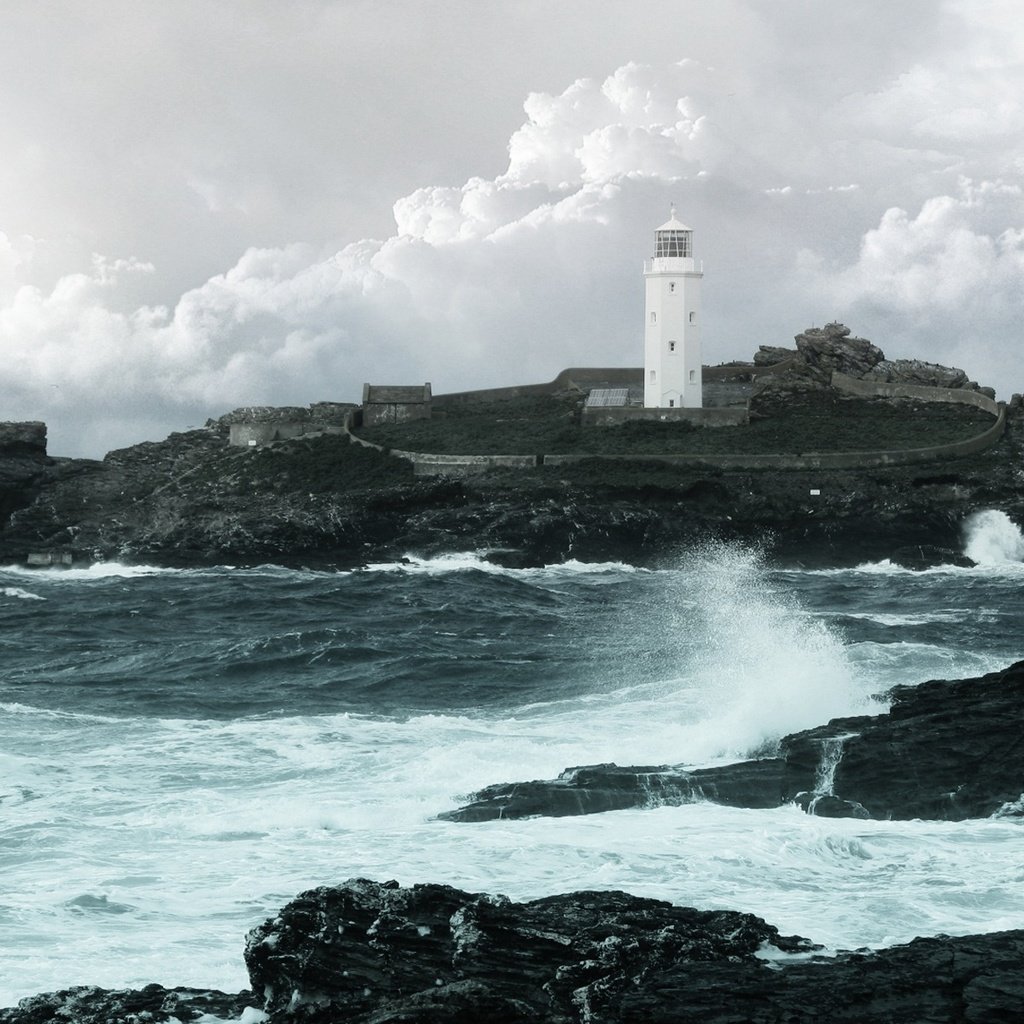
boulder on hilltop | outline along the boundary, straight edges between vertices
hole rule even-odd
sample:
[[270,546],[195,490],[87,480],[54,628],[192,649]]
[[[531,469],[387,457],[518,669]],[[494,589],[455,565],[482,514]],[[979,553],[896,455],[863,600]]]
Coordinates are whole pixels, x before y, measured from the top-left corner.
[[795,336],[797,351],[810,375],[825,384],[830,383],[833,371],[860,378],[868,374],[875,365],[883,361],[885,357],[883,351],[865,338],[851,337],[851,330],[841,323],[830,323],[821,328],[812,327]]
[[981,387],[961,369],[917,359],[888,360],[880,348],[867,339],[851,335],[850,328],[834,321],[820,328],[811,327],[795,336],[796,351],[763,345],[753,358],[757,368],[770,370],[755,377],[750,402],[750,412],[755,416],[777,413],[809,393],[821,393],[831,386],[833,372],[878,384],[893,384],[979,391],[991,397],[995,395],[994,389]]

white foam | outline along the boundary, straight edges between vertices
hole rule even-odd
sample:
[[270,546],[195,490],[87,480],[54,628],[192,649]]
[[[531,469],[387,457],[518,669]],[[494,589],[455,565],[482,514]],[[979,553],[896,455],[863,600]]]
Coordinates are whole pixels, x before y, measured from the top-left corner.
[[31,568],[20,566],[6,566],[0,569],[3,573],[24,577],[44,578],[48,580],[67,581],[93,580],[111,578],[132,578],[136,577],[180,573],[184,570],[148,565],[136,565],[113,562],[99,562],[86,567],[72,568],[51,567]]
[[979,565],[1001,565],[1024,562],[1024,535],[1005,512],[997,510],[984,510],[971,515],[965,523],[965,554]]
[[647,571],[623,562],[584,562],[573,559],[540,567],[512,568],[488,561],[488,551],[452,552],[430,557],[406,554],[401,561],[368,564],[363,572],[398,572],[412,574],[438,575],[473,570],[501,576],[574,575],[631,574]]
[[4,587],[0,592],[6,597],[14,598],[24,600],[46,600],[42,596],[38,595],[19,587]]

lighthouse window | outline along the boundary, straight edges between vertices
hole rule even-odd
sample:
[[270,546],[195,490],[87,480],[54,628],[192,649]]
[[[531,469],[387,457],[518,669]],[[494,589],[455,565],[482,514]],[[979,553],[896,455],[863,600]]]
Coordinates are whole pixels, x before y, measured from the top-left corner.
[[656,370],[650,370],[649,375],[649,383],[654,384],[656,383]]
[[696,370],[689,370],[689,380],[692,384],[696,382]]
[[676,283],[671,281],[670,286],[670,292],[674,292],[676,287]]
[[659,230],[656,234],[656,247],[655,256],[672,258],[681,257],[690,257],[692,253],[691,248],[691,232],[687,230]]
[[670,341],[669,344],[669,350],[670,352],[674,352],[676,347],[676,342],[674,341]]
[[695,312],[691,311],[689,314],[689,322],[694,324],[695,320]]
[[651,312],[650,317],[650,324],[657,324],[657,312]]

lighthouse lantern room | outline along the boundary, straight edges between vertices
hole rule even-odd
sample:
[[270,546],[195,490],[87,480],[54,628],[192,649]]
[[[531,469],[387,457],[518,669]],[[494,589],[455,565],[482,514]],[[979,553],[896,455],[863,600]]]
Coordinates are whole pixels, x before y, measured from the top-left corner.
[[692,230],[676,218],[676,209],[672,207],[670,220],[656,230],[654,257],[644,263],[645,304],[644,406],[648,408],[700,408],[702,404],[702,367],[699,335],[700,325],[700,287],[703,271],[693,259]]

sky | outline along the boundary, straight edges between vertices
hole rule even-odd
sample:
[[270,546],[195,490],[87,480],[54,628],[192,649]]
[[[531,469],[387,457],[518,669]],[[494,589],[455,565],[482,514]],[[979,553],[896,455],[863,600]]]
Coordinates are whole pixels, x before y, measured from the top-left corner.
[[550,380],[565,366],[642,364],[643,264],[672,203],[694,232],[695,255],[702,263],[704,363],[750,358],[760,345],[790,345],[801,330],[838,319],[893,358],[918,358],[960,367],[1005,398],[1024,388],[1018,353],[1024,322],[1024,25],[1016,0],[714,0],[289,0],[5,0],[0,10],[0,420],[45,420],[51,455],[89,457],[200,424],[240,406],[359,400],[362,383],[431,383],[435,392]]

